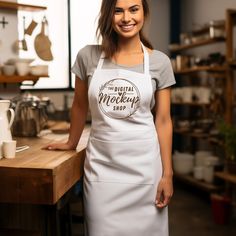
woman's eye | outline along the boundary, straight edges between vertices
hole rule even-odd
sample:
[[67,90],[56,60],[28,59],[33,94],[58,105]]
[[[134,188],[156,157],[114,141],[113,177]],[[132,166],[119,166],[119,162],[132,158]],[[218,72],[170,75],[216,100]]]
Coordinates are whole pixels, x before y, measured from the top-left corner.
[[136,6],[135,8],[131,8],[130,11],[131,13],[135,13],[139,10]]
[[119,14],[123,12],[123,10],[118,8],[115,9],[115,14]]

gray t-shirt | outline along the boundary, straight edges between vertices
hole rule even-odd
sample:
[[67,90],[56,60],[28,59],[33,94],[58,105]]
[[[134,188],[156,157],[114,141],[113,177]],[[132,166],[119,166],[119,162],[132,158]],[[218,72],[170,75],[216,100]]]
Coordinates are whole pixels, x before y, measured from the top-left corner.
[[[170,60],[168,56],[161,52],[157,50],[153,50],[149,55],[150,73],[152,79],[153,91],[166,88],[174,84],[175,84],[175,80]],[[74,74],[82,80],[88,80],[88,84],[97,66],[101,54],[100,45],[87,45],[78,52],[77,57],[71,70]],[[139,64],[134,66],[127,66],[116,64],[109,59],[105,59],[102,68],[107,69],[125,69],[139,73],[143,73],[143,64]]]

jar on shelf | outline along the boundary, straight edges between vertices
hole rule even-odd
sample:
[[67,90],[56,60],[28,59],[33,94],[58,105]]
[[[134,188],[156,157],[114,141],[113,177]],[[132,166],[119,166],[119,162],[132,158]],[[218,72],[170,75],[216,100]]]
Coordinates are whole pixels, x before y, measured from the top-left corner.
[[225,21],[223,20],[214,20],[209,22],[209,33],[211,38],[214,38],[225,37]]

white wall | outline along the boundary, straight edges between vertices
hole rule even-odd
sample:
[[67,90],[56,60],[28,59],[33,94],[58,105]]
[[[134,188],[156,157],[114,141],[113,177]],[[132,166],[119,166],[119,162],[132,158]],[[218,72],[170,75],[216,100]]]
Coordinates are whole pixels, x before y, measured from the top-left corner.
[[[7,26],[6,24],[4,29],[1,23],[0,26],[0,42],[1,40],[0,47],[0,65],[5,62],[5,61],[11,57],[13,57],[17,55],[13,52],[12,47],[13,44],[18,37],[17,20],[17,16],[16,11],[11,11],[4,9],[0,9],[0,22],[4,16],[6,21],[8,22]],[[16,0],[12,1],[10,2],[16,2]]]
[[[226,9],[236,9],[236,0],[182,0],[182,7],[181,12],[182,10],[181,21],[181,32],[190,32],[194,29],[198,28],[212,20],[221,20],[225,19],[225,15]],[[205,56],[211,51],[217,51],[225,53],[225,43],[219,43],[209,46],[201,47],[196,50],[191,51],[196,52],[201,56]]]
[[225,18],[225,10],[228,8],[236,9],[236,0],[182,0],[182,29],[187,30],[191,30],[195,24],[199,25],[204,24],[212,20],[220,20]]
[[150,19],[149,32],[148,34],[149,38],[155,49],[157,49],[167,54],[169,54],[168,48],[169,40],[169,0],[151,0],[150,3],[150,11],[151,15]]

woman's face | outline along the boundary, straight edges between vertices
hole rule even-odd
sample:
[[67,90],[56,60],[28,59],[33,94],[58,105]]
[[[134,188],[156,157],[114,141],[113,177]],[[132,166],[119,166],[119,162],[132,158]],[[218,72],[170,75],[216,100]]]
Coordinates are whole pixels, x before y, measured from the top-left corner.
[[118,35],[119,37],[126,38],[132,38],[138,35],[143,26],[144,22],[144,13],[143,9],[142,0],[117,0],[117,1],[113,18],[113,23],[112,21],[113,28]]

